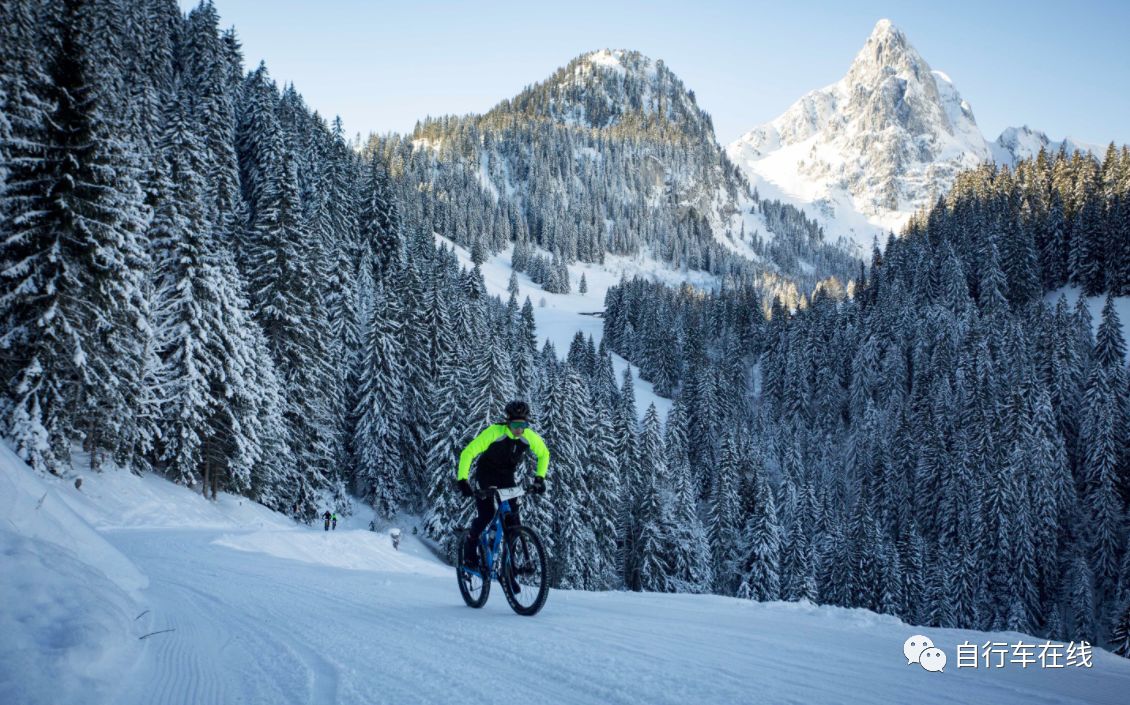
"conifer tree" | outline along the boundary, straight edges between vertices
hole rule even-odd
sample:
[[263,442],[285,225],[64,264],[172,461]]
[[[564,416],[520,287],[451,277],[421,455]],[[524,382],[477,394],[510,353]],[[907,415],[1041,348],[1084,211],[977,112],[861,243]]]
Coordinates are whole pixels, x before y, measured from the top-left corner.
[[427,489],[427,511],[424,521],[425,531],[429,537],[440,542],[449,550],[454,546],[454,526],[467,526],[473,511],[473,505],[459,494],[454,485],[459,454],[463,447],[464,435],[462,424],[457,421],[460,412],[456,387],[460,381],[456,355],[452,352],[444,355],[436,361],[437,375],[430,399],[430,409],[427,463],[429,481]]
[[592,497],[584,462],[587,452],[584,434],[579,432],[583,425],[584,410],[589,402],[584,384],[576,370],[566,366],[559,371],[554,384],[547,386],[541,400],[541,412],[539,422],[543,437],[552,454],[555,505],[552,511],[553,573],[562,587],[590,589],[600,580],[600,565],[589,565],[589,561],[600,556],[594,531],[588,519]]
[[669,504],[664,489],[660,484],[660,478],[667,478],[666,452],[663,443],[658,415],[655,405],[651,404],[646,411],[642,422],[640,464],[640,472],[637,486],[633,487],[628,500],[631,504],[633,534],[630,541],[635,548],[634,569],[629,575],[629,587],[636,590],[657,591],[667,589],[668,550],[671,531],[671,521]]
[[751,599],[764,601],[780,599],[780,578],[779,567],[780,533],[775,502],[772,491],[764,477],[760,463],[753,463],[753,475],[748,481],[751,486],[752,512],[745,512],[743,519],[745,526],[742,542],[742,554],[740,569],[743,582],[749,586]]
[[155,263],[156,283],[154,321],[162,363],[161,378],[165,425],[162,461],[171,480],[193,486],[202,473],[208,445],[230,431],[212,425],[225,417],[227,373],[224,368],[230,351],[223,345],[230,337],[223,311],[221,273],[216,258],[205,201],[203,148],[187,118],[187,106],[180,104],[172,112],[162,147],[168,163],[156,187],[156,210],[149,232],[149,240],[160,257]]
[[637,550],[633,540],[636,535],[634,508],[634,497],[643,484],[642,460],[638,450],[638,417],[636,412],[634,388],[631,370],[629,366],[623,373],[623,381],[620,392],[620,403],[614,414],[612,430],[614,441],[613,448],[618,465],[618,472],[622,486],[622,498],[617,519],[619,555],[618,559],[625,585],[633,585],[631,576],[635,575]]
[[389,296],[378,283],[369,327],[360,379],[360,397],[356,413],[358,421],[354,446],[358,454],[358,478],[362,497],[387,518],[395,516],[408,490],[403,484],[403,459],[400,452],[399,434],[404,397],[403,357],[399,322],[390,315]]
[[1121,611],[1113,627],[1111,643],[1112,651],[1116,654],[1130,659],[1130,602]]
[[596,550],[586,559],[590,570],[589,581],[592,589],[604,589],[620,586],[622,578],[617,558],[617,513],[623,502],[623,490],[612,438],[608,432],[612,425],[612,411],[594,400],[590,412],[582,413],[581,428],[585,430],[586,446],[586,459],[582,464],[584,483],[587,490],[582,508],[588,519],[587,523],[592,533]]
[[92,53],[96,8],[86,2],[67,0],[58,11],[57,40],[42,84],[33,72],[12,128],[21,139],[18,152],[39,158],[13,160],[7,179],[5,212],[17,215],[6,228],[0,258],[8,285],[0,301],[0,320],[4,321],[6,341],[20,344],[17,360],[7,364],[11,405],[7,407],[5,428],[21,457],[37,468],[57,472],[69,455],[68,438],[79,434],[95,468],[108,450],[124,461],[145,442],[133,421],[133,404],[140,395],[149,327],[141,274],[149,267],[142,233],[147,217],[139,184],[138,156],[112,109],[111,98],[103,81],[109,58]]
[[713,558],[713,567],[715,590],[723,594],[731,594],[737,587],[739,579],[737,562],[739,558],[741,522],[740,512],[740,501],[736,483],[740,470],[740,461],[737,455],[736,440],[731,433],[724,435],[721,456],[721,462],[714,485],[709,522],[709,537]]

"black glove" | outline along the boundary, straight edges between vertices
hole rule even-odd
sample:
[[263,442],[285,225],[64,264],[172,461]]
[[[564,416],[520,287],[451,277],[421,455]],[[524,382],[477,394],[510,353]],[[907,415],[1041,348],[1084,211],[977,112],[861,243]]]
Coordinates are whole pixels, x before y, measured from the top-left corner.
[[465,479],[457,481],[457,485],[460,492],[464,497],[472,497],[474,494],[473,490],[468,480]]
[[534,479],[530,490],[532,494],[544,494],[546,490],[545,478],[537,475]]

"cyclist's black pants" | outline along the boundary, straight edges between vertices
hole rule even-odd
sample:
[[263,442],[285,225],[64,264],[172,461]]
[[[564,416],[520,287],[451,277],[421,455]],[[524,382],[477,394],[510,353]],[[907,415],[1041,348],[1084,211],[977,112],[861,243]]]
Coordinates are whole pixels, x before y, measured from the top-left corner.
[[[464,547],[465,560],[472,562],[477,553],[476,549],[481,534],[489,525],[495,514],[495,506],[493,496],[476,500],[477,517],[471,523],[468,533],[468,540]],[[520,525],[519,505],[518,498],[509,500],[510,513],[505,518],[507,531],[510,531]]]

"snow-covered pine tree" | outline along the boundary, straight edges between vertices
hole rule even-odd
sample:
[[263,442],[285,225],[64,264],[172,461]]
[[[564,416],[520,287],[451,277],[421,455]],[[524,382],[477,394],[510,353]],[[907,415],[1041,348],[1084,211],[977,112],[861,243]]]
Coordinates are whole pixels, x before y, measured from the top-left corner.
[[812,542],[812,534],[815,528],[817,507],[814,486],[806,478],[799,489],[797,504],[792,516],[790,528],[782,546],[781,557],[781,598],[788,600],[798,600],[805,599],[814,602],[817,598],[815,554]]
[[1095,593],[1092,572],[1082,550],[1077,550],[1073,559],[1068,562],[1068,601],[1067,606],[1070,617],[1067,623],[1068,637],[1074,640],[1085,640],[1094,643],[1095,627]]
[[395,293],[386,292],[382,284],[378,283],[369,325],[360,377],[360,397],[356,411],[358,421],[353,445],[358,457],[357,482],[361,496],[386,518],[395,517],[408,490],[403,484],[404,475],[400,441],[401,414],[404,400],[404,381],[400,323],[394,319],[389,300]]
[[722,594],[733,594],[739,582],[738,567],[741,535],[740,499],[738,488],[740,473],[740,460],[733,432],[723,435],[721,460],[713,486],[708,533],[713,559],[714,590]]
[[698,514],[698,494],[691,481],[689,464],[686,453],[687,420],[683,404],[678,397],[669,412],[665,426],[665,443],[668,472],[673,490],[673,502],[671,510],[671,526],[666,553],[669,558],[667,585],[667,591],[697,593],[708,592],[712,586],[711,559],[710,547],[705,528]]
[[218,30],[219,17],[213,2],[202,2],[188,14],[181,45],[179,61],[183,67],[179,77],[182,92],[188,102],[207,156],[206,184],[209,199],[215,208],[214,225],[222,242],[231,247],[239,220],[244,217],[241,212],[239,163],[236,154],[235,124],[236,120],[235,109],[238,86],[232,76],[242,73],[239,56],[230,56],[229,48]]
[[[248,207],[248,244],[255,243],[254,231],[262,217],[258,212],[267,207],[267,198],[278,199],[277,183],[285,149],[283,132],[278,117],[278,93],[265,65],[261,63],[257,69],[248,74],[242,85],[236,108],[237,121],[235,134],[242,195]],[[298,199],[297,172],[293,177],[294,201]],[[298,212],[297,202],[293,209]]]
[[586,458],[582,464],[583,485],[587,488],[585,511],[595,544],[595,551],[588,559],[592,589],[608,589],[621,585],[622,577],[617,558],[617,520],[624,494],[612,437],[607,430],[613,427],[613,409],[598,402],[594,398],[590,411],[583,414],[581,429],[586,439]]
[[625,585],[631,586],[630,576],[635,575],[636,557],[636,548],[633,542],[636,530],[634,524],[633,499],[642,482],[641,460],[638,445],[638,419],[635,403],[635,395],[630,365],[625,369],[620,394],[620,403],[614,412],[612,429],[614,453],[617,461],[622,490],[617,520],[618,532],[619,561]]
[[751,511],[743,512],[744,531],[741,540],[739,571],[743,582],[750,587],[750,600],[767,601],[780,599],[780,530],[773,491],[766,479],[760,458],[755,456],[750,462],[746,481],[749,485]]
[[981,312],[984,317],[990,319],[998,318],[1008,313],[1009,309],[1007,294],[1007,279],[1000,265],[1000,256],[996,244],[991,242],[987,247],[987,259],[982,266],[981,278],[978,285],[979,296],[978,301]]
[[536,385],[537,369],[535,363],[537,352],[537,341],[535,320],[533,306],[530,300],[527,296],[521,309],[517,335],[515,342],[515,348],[510,351],[513,359],[513,370],[516,392],[519,396],[528,397]]
[[424,310],[425,293],[416,262],[408,260],[395,284],[399,300],[398,309],[402,318],[401,334],[402,368],[404,372],[404,399],[398,440],[401,446],[402,472],[407,493],[406,500],[414,511],[422,507],[423,492],[427,485],[426,462],[426,443],[429,395],[433,380],[426,374],[428,341]]
[[657,591],[668,589],[667,580],[671,524],[669,492],[666,487],[667,471],[666,456],[658,414],[654,404],[650,404],[644,415],[640,438],[640,469],[639,484],[630,495],[633,528],[632,544],[635,548],[634,567],[628,586],[634,590]]
[[427,491],[427,511],[424,518],[424,527],[426,534],[449,550],[453,548],[455,540],[453,529],[458,526],[467,526],[473,513],[473,503],[461,496],[454,486],[459,455],[464,443],[463,425],[458,418],[460,414],[458,386],[460,377],[457,358],[452,351],[433,361],[437,374],[430,394],[427,446],[427,469],[429,480]]
[[148,264],[142,233],[147,218],[139,185],[138,156],[111,108],[111,99],[101,81],[112,57],[92,54],[96,7],[70,0],[58,9],[55,47],[48,62],[47,81],[39,85],[34,72],[12,128],[26,142],[18,149],[38,159],[13,159],[6,189],[7,213],[16,215],[6,229],[1,259],[13,282],[1,301],[6,341],[21,343],[21,352],[9,368],[11,405],[5,428],[21,456],[35,467],[56,472],[69,455],[68,439],[80,435],[95,468],[107,450],[126,460],[142,442],[131,419],[140,390],[149,331],[142,278]]
[[163,410],[161,467],[171,480],[190,486],[209,475],[203,459],[213,459],[207,444],[219,442],[217,436],[226,430],[213,426],[227,416],[226,368],[229,352],[222,346],[229,336],[218,289],[222,286],[211,235],[210,210],[205,200],[204,149],[189,119],[187,104],[178,102],[169,112],[165,134],[160,144],[164,166],[156,188],[156,205],[148,236],[156,256],[154,264],[155,294],[154,319],[158,352],[161,358],[160,391]]
[[[561,587],[592,589],[596,581],[590,561],[599,554],[595,535],[588,519],[591,509],[590,489],[585,482],[586,435],[582,431],[585,411],[590,405],[586,389],[577,371],[566,364],[558,370],[552,384],[546,385],[540,398],[539,428],[552,456],[553,489],[553,508],[543,520],[550,522],[553,566],[551,570]],[[530,515],[545,514],[544,510]]]
[[233,425],[242,432],[229,437],[226,444],[230,465],[228,475],[242,475],[242,468],[250,468],[250,496],[265,505],[279,511],[293,510],[296,517],[310,524],[317,514],[315,487],[298,466],[288,443],[288,429],[284,415],[286,401],[282,384],[269,353],[266,339],[249,312],[247,299],[239,285],[240,275],[227,249],[219,246],[221,279],[226,285],[224,296],[227,311],[225,317],[236,335],[233,341],[231,363],[233,392],[230,404]]
[[290,441],[294,454],[315,487],[322,486],[333,469],[334,426],[331,416],[332,386],[327,388],[330,342],[326,312],[317,289],[319,282],[316,273],[317,254],[304,224],[299,197],[295,158],[284,149],[279,160],[265,175],[247,244],[248,276],[254,313],[264,332],[287,393],[286,417],[291,430]]
[[360,220],[363,240],[370,243],[375,260],[378,274],[382,277],[395,263],[398,267],[404,257],[404,242],[399,211],[384,164],[373,157],[365,167],[362,179],[362,191]]
[[487,308],[478,302],[472,302],[471,308],[483,321],[477,325],[486,334],[466,340],[472,347],[472,367],[465,392],[467,396],[465,410],[467,422],[478,430],[502,419],[502,412],[508,402],[517,397],[509,351],[505,348],[506,340],[504,336],[493,334],[501,325]]
[[1117,619],[1112,628],[1112,636],[1110,644],[1114,653],[1126,658],[1130,658],[1130,603],[1127,603],[1119,613]]

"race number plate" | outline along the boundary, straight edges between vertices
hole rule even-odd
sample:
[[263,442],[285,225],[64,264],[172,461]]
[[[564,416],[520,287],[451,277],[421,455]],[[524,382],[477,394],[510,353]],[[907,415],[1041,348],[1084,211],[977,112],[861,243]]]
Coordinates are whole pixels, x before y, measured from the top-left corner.
[[498,492],[500,499],[504,501],[516,498],[524,495],[526,493],[520,488],[500,488]]

